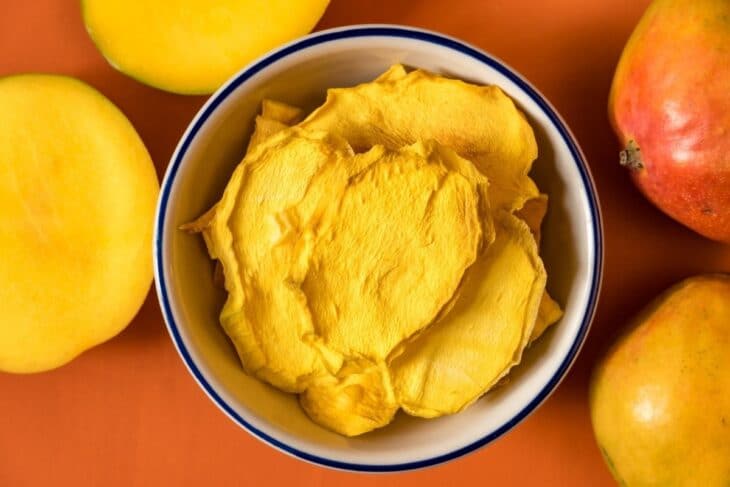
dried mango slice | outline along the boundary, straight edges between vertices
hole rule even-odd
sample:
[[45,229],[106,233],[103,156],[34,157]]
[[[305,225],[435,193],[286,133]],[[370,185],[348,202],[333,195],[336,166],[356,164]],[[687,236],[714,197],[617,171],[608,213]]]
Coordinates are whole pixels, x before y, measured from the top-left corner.
[[332,430],[348,436],[355,436],[386,425],[392,420],[399,407],[395,399],[389,377],[389,373],[383,361],[377,364],[363,358],[357,358],[345,363],[335,375],[322,376],[312,380],[306,391],[299,396],[301,406],[314,421]]
[[478,398],[500,380],[518,362],[532,332],[546,280],[545,270],[537,253],[537,248],[526,224],[509,213],[501,212],[495,216],[496,239],[466,273],[464,282],[450,311],[414,339],[402,344],[389,359],[391,377],[397,400],[403,409],[410,414],[429,418],[460,411]]
[[382,82],[395,81],[399,80],[403,78],[408,74],[404,66],[400,64],[395,64],[375,79],[374,82]]
[[547,328],[558,322],[563,317],[563,311],[560,306],[546,291],[543,295],[539,305],[538,314],[529,341],[531,343],[540,338]]
[[250,138],[247,149],[247,153],[266,139],[272,135],[292,125],[299,123],[304,117],[304,112],[300,108],[278,101],[267,99],[262,100],[261,115],[256,117],[254,131]]
[[251,135],[247,149],[247,154],[252,152],[252,150],[268,138],[273,135],[289,127],[289,125],[274,119],[266,118],[262,116],[257,116],[255,120],[254,132]]
[[325,130],[343,137],[359,152],[378,144],[394,149],[422,140],[435,140],[475,163],[490,181],[490,201],[492,208],[511,211],[520,208],[526,200],[538,196],[537,187],[528,175],[537,153],[537,146],[532,128],[511,99],[495,86],[480,86],[442,77],[418,70],[405,74],[403,66],[395,65],[374,82],[362,84],[354,87],[329,90],[326,102],[307,117],[299,126],[312,130]]
[[262,102],[261,116],[266,119],[277,121],[285,125],[290,126],[298,123],[302,121],[305,114],[303,110],[297,107],[279,101],[268,99],[264,99]]
[[524,202],[524,205],[519,210],[515,212],[515,215],[523,220],[528,226],[539,248],[541,240],[541,224],[547,212],[548,206],[548,196],[545,194],[541,194]]
[[[396,344],[430,323],[457,288],[464,272],[474,261],[485,237],[492,240],[488,208],[481,205],[486,199],[486,180],[471,163],[435,143],[419,144],[388,153],[380,146],[363,155],[377,154],[377,163],[351,181],[337,206],[337,214],[315,245],[309,270],[302,284],[317,332],[328,345],[346,354],[356,354],[383,360]],[[310,192],[320,189],[327,195],[315,197],[324,199],[338,190],[329,182],[319,188],[311,185]]]
[[[526,201],[522,208],[514,214],[524,220],[527,224],[539,248],[541,237],[541,225],[547,211],[548,205],[548,195],[542,194],[537,197]],[[546,289],[541,300],[537,318],[530,341],[531,343],[538,339],[548,327],[554,324],[562,317],[563,313],[558,303],[550,296]]]
[[[458,286],[465,270],[475,259],[484,239],[493,240],[488,209],[479,203],[486,200],[486,180],[469,162],[435,143],[419,144],[393,152],[377,147],[349,162],[359,172],[348,176],[347,186],[325,177],[311,183],[307,196],[298,205],[306,214],[318,214],[317,225],[321,227],[309,259],[309,268],[300,286],[307,298],[316,333],[323,346],[345,356],[342,367],[336,373],[313,378],[300,398],[303,408],[316,422],[350,437],[388,424],[398,408],[383,360],[395,345],[430,323]],[[336,213],[307,210],[326,200],[335,200]],[[340,189],[345,190],[341,198],[333,197]],[[439,258],[439,266],[430,265]]]
[[[304,380],[310,375],[325,368],[316,349],[303,341],[302,337],[314,333],[305,297],[297,287],[286,285],[291,268],[296,262],[298,249],[285,245],[277,245],[286,235],[285,211],[304,197],[310,182],[322,167],[331,162],[352,156],[352,152],[346,142],[324,133],[306,133],[291,129],[272,136],[257,150],[245,158],[235,171],[213,213],[204,215],[203,233],[210,255],[222,263],[228,297],[220,316],[221,324],[235,346],[246,371],[285,391],[300,392],[305,388]],[[287,179],[287,184],[270,184],[272,180],[278,181]]]

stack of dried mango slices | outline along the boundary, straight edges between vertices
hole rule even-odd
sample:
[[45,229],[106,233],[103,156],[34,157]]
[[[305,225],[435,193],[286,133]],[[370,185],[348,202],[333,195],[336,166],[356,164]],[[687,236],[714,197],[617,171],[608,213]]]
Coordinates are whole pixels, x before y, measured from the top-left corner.
[[541,221],[547,209],[547,200],[528,175],[538,150],[532,128],[510,98],[496,86],[479,86],[396,65],[372,82],[349,88],[330,89],[325,103],[305,118],[300,108],[265,100],[246,154],[233,174],[219,203],[185,229],[202,233],[211,257],[220,261],[228,297],[219,318],[248,373],[284,391],[299,394],[300,405],[315,422],[344,435],[355,436],[389,424],[399,408],[414,416],[431,418],[460,411],[497,384],[521,358],[524,348],[563,314],[545,290],[546,273],[538,251]]

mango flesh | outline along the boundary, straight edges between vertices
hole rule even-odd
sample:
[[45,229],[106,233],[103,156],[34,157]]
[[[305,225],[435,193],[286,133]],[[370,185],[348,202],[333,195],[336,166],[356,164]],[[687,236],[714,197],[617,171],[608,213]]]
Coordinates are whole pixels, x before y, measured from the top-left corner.
[[524,221],[528,226],[532,234],[537,245],[539,246],[541,239],[541,226],[548,209],[548,196],[545,194],[541,194],[526,201],[519,210],[515,212],[515,215]]
[[83,19],[91,38],[112,66],[140,81],[161,89],[183,94],[201,94],[212,93],[241,68],[266,52],[307,33],[313,28],[326,9],[330,0],[229,0],[212,2],[205,0],[81,0]]
[[468,270],[463,284],[447,314],[412,340],[402,344],[389,361],[396,398],[407,413],[428,418],[460,411],[477,399],[495,384],[519,361],[532,332],[545,284],[546,275],[535,244],[525,223],[507,212],[497,214],[496,239]]
[[[536,197],[527,200],[522,207],[514,214],[519,218],[523,220],[527,225],[531,232],[538,248],[541,241],[541,226],[548,209],[548,196],[545,194],[541,194]],[[545,290],[539,305],[537,318],[529,342],[531,343],[538,339],[551,325],[556,323],[562,317],[563,312],[558,303]]]
[[592,377],[590,398],[591,416],[596,439],[613,474],[619,483],[630,486],[726,486],[730,484],[730,329],[730,277],[726,275],[704,275],[688,279],[671,288],[641,312],[630,328],[613,346],[598,366]]
[[[490,189],[500,190],[473,165],[434,141],[408,145],[405,140],[389,142],[391,149],[380,146],[350,148],[350,141],[333,134],[339,128],[327,126],[327,132],[303,128],[301,109],[265,99],[244,160],[234,176],[222,201],[184,229],[202,231],[214,258],[228,251],[220,249],[251,236],[275,246],[256,254],[256,261],[235,260],[239,268],[271,273],[274,268],[266,255],[287,255],[284,292],[304,291],[297,300],[306,319],[297,320],[291,333],[293,307],[284,308],[276,290],[254,291],[241,288],[247,300],[242,307],[250,318],[241,320],[240,314],[222,312],[234,322],[246,322],[247,332],[236,334],[237,324],[224,326],[236,345],[245,369],[260,378],[299,396],[300,405],[316,423],[350,437],[387,425],[400,408],[413,415],[432,417],[460,411],[492,387],[519,361],[524,348],[563,315],[559,306],[544,290],[546,275],[537,251],[541,224],[547,210],[547,196],[534,192],[524,192],[508,210],[490,209]],[[459,224],[461,232],[480,227],[474,254],[465,261],[453,249],[454,242],[467,241],[445,223],[431,224],[426,247],[418,243],[419,227],[408,228],[408,214],[423,207],[419,195],[431,185],[412,170],[433,158],[462,177],[477,197],[477,219],[469,225]],[[239,231],[238,237],[224,237],[212,227],[267,220],[263,215],[224,215],[234,198],[239,200],[232,207],[258,209],[272,201],[284,202],[288,209],[278,210],[276,238],[268,238],[252,228]],[[302,173],[307,194],[293,205],[276,190],[277,195],[248,196],[244,193],[258,187],[266,193],[265,180],[289,181],[285,168]],[[303,152],[287,161],[287,146],[299,144],[304,138],[323,146],[308,152],[326,160],[330,145],[342,151],[331,163],[323,163],[313,177],[296,162],[308,160]],[[412,222],[423,222],[426,214],[441,215],[448,199],[431,194],[426,204],[433,208]],[[402,65],[395,65],[373,83],[394,82],[408,75]],[[464,202],[452,206],[457,213],[445,220],[464,222]],[[434,294],[434,290],[443,289],[450,268],[458,270],[447,292]],[[454,175],[438,177],[441,190],[453,185]],[[263,280],[247,271],[243,280],[261,285]],[[418,244],[410,249],[396,243],[405,235],[411,235],[409,245]],[[247,173],[261,181],[246,187]],[[296,338],[306,346],[288,348]],[[285,248],[290,245],[298,249],[295,257]],[[473,245],[455,244],[462,252]],[[388,191],[390,181],[403,180]],[[316,226],[304,231],[307,220]],[[439,245],[439,232],[448,237]],[[269,174],[264,166],[279,167]],[[276,318],[276,311],[290,313]],[[505,159],[506,170],[514,162]],[[379,159],[393,159],[389,165]]]
[[531,343],[540,338],[548,328],[559,321],[563,315],[563,311],[558,302],[551,297],[547,291],[544,291],[539,304],[537,316],[529,341]]
[[624,155],[634,183],[650,201],[669,216],[702,235],[715,240],[730,243],[730,136],[730,64],[727,59],[730,47],[730,3],[726,0],[655,0],[648,8],[624,49],[614,77],[609,100],[609,118],[625,150]]
[[0,322],[0,370],[21,373],[36,372],[55,368],[69,361],[85,350],[114,336],[130,322],[143,302],[152,280],[151,243],[158,184],[150,156],[131,124],[111,102],[91,87],[75,79],[58,76],[33,74],[0,78],[0,252],[3,262],[0,268],[0,300],[3,312]]
[[[360,157],[369,158],[377,154],[380,160],[356,176],[349,176],[345,194],[336,204],[337,215],[326,232],[322,230],[312,250],[310,268],[301,285],[308,299],[316,331],[328,345],[345,352],[383,360],[397,344],[428,325],[457,289],[467,268],[473,264],[482,245],[492,241],[491,217],[479,198],[486,198],[486,179],[468,162],[440,145],[418,143],[391,154],[377,146]],[[331,200],[334,184],[324,183],[317,198]]]
[[349,88],[330,89],[325,103],[309,115],[299,126],[307,129],[329,131],[346,139],[357,152],[379,144],[394,149],[422,140],[434,140],[454,150],[461,156],[472,161],[490,181],[490,207],[512,211],[520,208],[526,200],[540,195],[536,185],[527,175],[537,155],[537,145],[530,125],[511,99],[495,86],[479,86],[417,70],[407,73],[402,65],[395,65],[373,82]]

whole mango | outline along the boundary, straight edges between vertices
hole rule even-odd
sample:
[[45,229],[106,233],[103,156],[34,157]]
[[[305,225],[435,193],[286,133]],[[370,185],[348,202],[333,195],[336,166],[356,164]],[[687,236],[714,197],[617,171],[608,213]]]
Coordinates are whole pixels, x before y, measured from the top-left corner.
[[644,310],[629,329],[612,347],[596,369],[591,380],[590,407],[593,426],[597,442],[614,476],[622,486],[682,486],[725,487],[730,485],[730,275],[706,275],[687,279],[667,291]]
[[648,8],[625,47],[614,77],[609,100],[609,118],[624,147],[621,156],[621,163],[630,168],[633,180],[646,197],[669,216],[708,238],[730,243],[730,0],[655,0]]

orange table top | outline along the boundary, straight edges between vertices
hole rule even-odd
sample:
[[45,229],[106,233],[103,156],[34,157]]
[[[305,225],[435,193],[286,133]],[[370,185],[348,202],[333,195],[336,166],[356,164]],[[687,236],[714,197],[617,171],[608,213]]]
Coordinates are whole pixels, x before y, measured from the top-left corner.
[[[618,146],[606,118],[607,93],[620,50],[649,0],[600,0],[587,7],[583,0],[536,1],[532,0],[334,0],[317,29],[356,23],[399,23],[432,29],[460,38],[494,54],[521,72],[552,102],[567,121],[582,146],[597,183],[605,225],[605,274],[598,312],[586,344],[571,372],[550,399],[524,422],[490,446],[448,464],[416,472],[374,476],[333,471],[303,463],[278,452],[250,436],[222,414],[190,377],[169,340],[153,290],[136,319],[121,335],[54,371],[26,376],[0,373],[0,486],[76,485],[327,485],[463,485],[480,482],[495,485],[614,485],[592,437],[587,400],[589,374],[598,356],[623,323],[657,293],[685,276],[708,271],[730,271],[730,248],[703,239],[670,220],[643,199],[618,164]],[[180,135],[205,98],[178,96],[147,87],[113,70],[93,46],[82,25],[78,1],[69,0],[4,1],[0,18],[0,75],[23,72],[50,72],[78,76],[101,90],[127,114],[147,144],[161,177]]]

